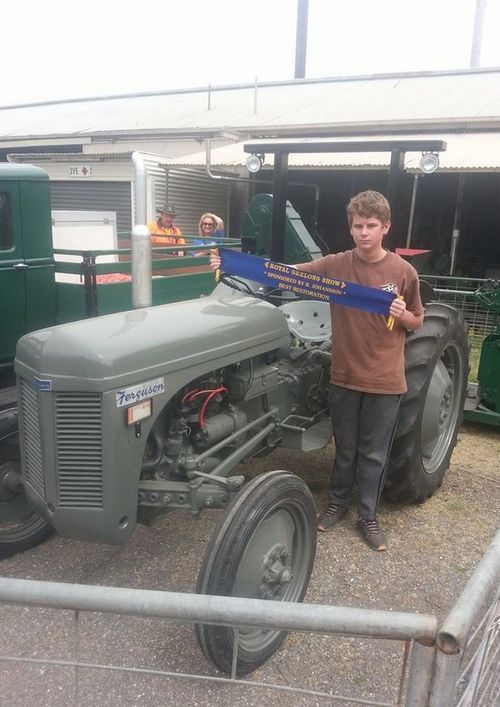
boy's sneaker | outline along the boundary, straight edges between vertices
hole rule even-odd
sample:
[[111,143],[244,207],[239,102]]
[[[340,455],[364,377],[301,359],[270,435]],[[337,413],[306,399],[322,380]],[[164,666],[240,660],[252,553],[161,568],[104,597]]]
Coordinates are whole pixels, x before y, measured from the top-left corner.
[[358,518],[356,522],[356,528],[359,534],[368,546],[375,551],[385,551],[387,548],[387,536],[384,530],[376,519],[362,519]]
[[329,504],[325,512],[318,519],[317,527],[319,531],[325,532],[330,530],[344,518],[348,511],[348,506],[341,506],[334,504]]

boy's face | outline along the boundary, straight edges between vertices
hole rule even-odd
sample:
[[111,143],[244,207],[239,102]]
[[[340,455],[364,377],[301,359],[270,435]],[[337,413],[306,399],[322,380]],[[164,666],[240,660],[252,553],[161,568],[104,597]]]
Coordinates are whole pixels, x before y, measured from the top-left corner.
[[350,226],[350,232],[357,248],[360,252],[370,254],[375,253],[382,248],[383,239],[389,230],[391,224],[390,220],[384,223],[374,216],[366,217],[355,215],[352,218]]

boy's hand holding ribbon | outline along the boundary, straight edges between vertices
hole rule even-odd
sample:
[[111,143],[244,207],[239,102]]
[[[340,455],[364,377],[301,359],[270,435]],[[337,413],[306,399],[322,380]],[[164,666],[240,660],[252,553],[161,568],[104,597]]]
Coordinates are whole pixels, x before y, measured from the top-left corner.
[[401,295],[397,295],[390,305],[389,312],[389,316],[387,322],[387,328],[392,331],[394,326],[394,322],[402,317],[406,311],[406,304],[403,297]]

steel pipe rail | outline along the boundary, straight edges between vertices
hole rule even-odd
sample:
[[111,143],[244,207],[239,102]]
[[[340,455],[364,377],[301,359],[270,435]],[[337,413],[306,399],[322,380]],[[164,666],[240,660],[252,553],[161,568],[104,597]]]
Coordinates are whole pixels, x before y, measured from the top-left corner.
[[86,585],[7,578],[0,578],[0,603],[95,612],[104,612],[149,617],[153,616],[196,623],[209,623],[228,626],[247,626],[356,636],[373,637],[395,640],[414,640],[426,645],[431,645],[436,641],[437,621],[434,616],[387,611],[241,598]]
[[450,295],[456,295],[473,296],[474,294],[474,290],[455,290],[440,288],[434,288],[434,290],[437,294]]
[[459,598],[446,618],[437,636],[437,643],[440,650],[447,655],[455,655],[462,652],[475,617],[480,610],[490,591],[499,585],[500,577],[500,530],[498,530],[491,543],[465,587]]

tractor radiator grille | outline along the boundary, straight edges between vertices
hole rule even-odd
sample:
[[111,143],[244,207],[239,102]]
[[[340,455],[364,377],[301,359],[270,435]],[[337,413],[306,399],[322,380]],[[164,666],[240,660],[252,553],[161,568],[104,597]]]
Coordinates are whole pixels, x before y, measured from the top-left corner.
[[38,411],[37,392],[22,378],[21,383],[22,428],[24,440],[24,449],[25,469],[24,467],[25,480],[38,495],[45,500],[45,485],[42,460],[41,438]]
[[57,452],[58,506],[62,508],[102,508],[103,503],[101,398],[100,394],[70,393],[57,393],[55,404]]

